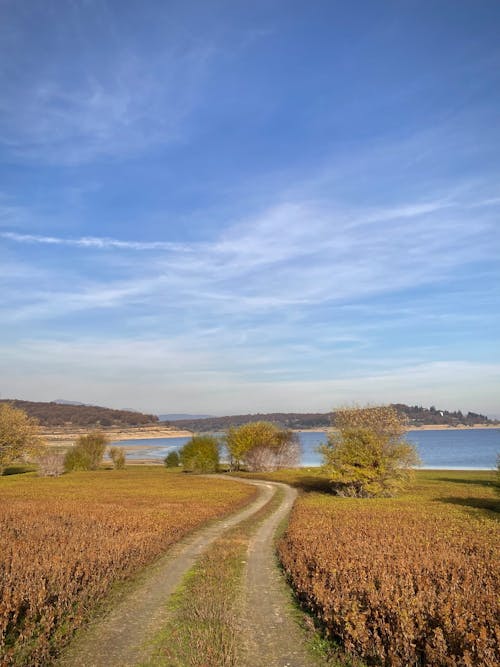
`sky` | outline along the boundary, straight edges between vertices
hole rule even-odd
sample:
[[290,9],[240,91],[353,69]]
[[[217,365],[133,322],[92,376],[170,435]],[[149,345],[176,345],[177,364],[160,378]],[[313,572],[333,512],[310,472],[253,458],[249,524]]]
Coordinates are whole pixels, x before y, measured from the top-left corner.
[[500,5],[497,0],[295,1],[0,0],[0,395],[34,401],[64,399],[146,411],[221,414],[284,411],[327,411],[339,405],[398,402],[500,415],[500,40]]

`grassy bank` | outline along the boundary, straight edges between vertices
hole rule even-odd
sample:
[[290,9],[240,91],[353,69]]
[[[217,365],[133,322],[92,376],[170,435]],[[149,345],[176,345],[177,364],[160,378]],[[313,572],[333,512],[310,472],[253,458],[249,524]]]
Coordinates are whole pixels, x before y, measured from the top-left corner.
[[104,598],[114,584],[127,578],[193,529],[246,503],[255,492],[251,487],[223,480],[195,477],[159,468],[131,468],[123,471],[104,470],[68,474],[56,479],[38,478],[32,473],[0,477],[0,597],[1,601],[0,628],[0,664],[5,665],[47,665],[91,612],[98,601]]

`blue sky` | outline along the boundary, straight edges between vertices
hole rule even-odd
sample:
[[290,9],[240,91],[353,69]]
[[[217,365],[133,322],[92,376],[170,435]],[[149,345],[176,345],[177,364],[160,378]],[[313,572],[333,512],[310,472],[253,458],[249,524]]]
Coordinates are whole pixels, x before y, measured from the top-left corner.
[[3,0],[0,4],[0,319],[0,391],[3,396],[45,401],[60,398],[160,412],[326,411],[343,403],[407,402],[500,415],[499,303],[500,119],[500,5],[494,1],[302,2],[143,2],[90,0],[54,1]]

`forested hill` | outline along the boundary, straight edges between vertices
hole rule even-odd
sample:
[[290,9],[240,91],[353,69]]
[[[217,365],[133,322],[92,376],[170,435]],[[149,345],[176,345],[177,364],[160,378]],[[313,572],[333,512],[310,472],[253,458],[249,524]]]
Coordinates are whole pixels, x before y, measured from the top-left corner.
[[[223,431],[232,426],[238,426],[244,423],[263,420],[270,421],[286,428],[299,429],[321,428],[330,427],[334,422],[334,412],[328,413],[265,413],[238,415],[197,419],[177,420],[171,424],[177,428],[200,432],[212,432]],[[464,414],[460,411],[451,412],[444,410],[439,410],[434,407],[426,408],[419,406],[409,406],[402,404],[394,404],[395,408],[402,414],[406,416],[409,426],[436,425],[442,425],[457,426],[461,425],[472,426],[476,424],[494,424],[485,415],[469,412]]]
[[1,399],[0,403],[7,403],[24,411],[32,417],[36,418],[42,426],[107,427],[116,426],[121,427],[157,423],[159,418],[154,415],[150,415],[128,410],[119,410],[87,405],[62,404],[57,402],[36,402],[17,400]]

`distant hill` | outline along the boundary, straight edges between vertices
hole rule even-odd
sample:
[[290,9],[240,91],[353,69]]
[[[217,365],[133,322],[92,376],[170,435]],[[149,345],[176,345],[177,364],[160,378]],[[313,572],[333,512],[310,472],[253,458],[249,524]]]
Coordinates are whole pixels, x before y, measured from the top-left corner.
[[170,414],[159,414],[158,417],[160,421],[170,421],[189,420],[202,419],[207,418],[211,418],[211,415],[203,414],[174,413]]
[[[210,432],[225,431],[231,426],[238,426],[244,423],[265,420],[286,428],[297,429],[326,428],[334,425],[334,412],[327,413],[262,413],[203,418],[179,419],[174,422],[176,427],[198,432]],[[444,410],[439,410],[434,407],[426,408],[419,406],[409,406],[402,404],[394,404],[395,409],[406,417],[409,426],[438,425],[456,426],[461,425],[472,426],[476,424],[495,424],[496,422],[483,415],[471,412],[464,414],[460,411],[451,412]]]
[[118,410],[96,406],[77,404],[70,402],[35,402],[11,399],[1,399],[0,403],[9,403],[15,407],[23,410],[32,417],[36,418],[42,426],[59,426],[92,427],[90,428],[115,426],[122,427],[158,423],[157,415],[145,414],[133,411]]

